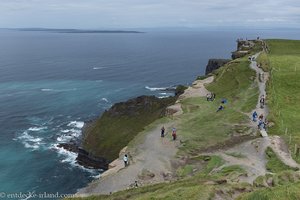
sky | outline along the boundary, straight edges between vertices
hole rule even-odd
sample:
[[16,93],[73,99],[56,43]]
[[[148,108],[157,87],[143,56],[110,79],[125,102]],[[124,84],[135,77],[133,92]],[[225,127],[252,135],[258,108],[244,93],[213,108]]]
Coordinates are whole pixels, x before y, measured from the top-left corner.
[[176,27],[198,28],[213,27],[253,27],[300,28],[300,0],[0,0],[0,27],[5,28],[24,28],[28,27],[59,28],[103,29],[145,28]]

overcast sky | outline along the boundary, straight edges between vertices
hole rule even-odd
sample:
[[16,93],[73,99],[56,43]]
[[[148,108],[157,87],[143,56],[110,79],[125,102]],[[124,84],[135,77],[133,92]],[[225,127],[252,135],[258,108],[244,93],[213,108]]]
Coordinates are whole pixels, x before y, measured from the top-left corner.
[[37,27],[60,28],[81,28],[86,29],[117,28],[136,28],[169,27],[186,27],[195,28],[224,26],[229,27],[233,26],[262,27],[283,27],[300,28],[300,0],[0,0],[0,27],[12,28],[19,27]]

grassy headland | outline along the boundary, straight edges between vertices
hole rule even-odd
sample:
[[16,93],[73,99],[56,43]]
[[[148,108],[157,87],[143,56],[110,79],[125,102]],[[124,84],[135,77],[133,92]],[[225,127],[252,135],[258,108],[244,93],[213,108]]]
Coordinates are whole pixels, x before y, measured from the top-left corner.
[[[238,165],[227,166],[220,169],[224,162],[219,156],[204,156],[199,154],[210,147],[221,148],[234,137],[240,137],[253,131],[247,124],[247,114],[255,107],[258,97],[257,86],[254,81],[255,73],[249,67],[249,61],[245,57],[232,61],[214,72],[215,81],[206,87],[217,95],[217,100],[208,103],[205,98],[191,98],[181,101],[184,113],[180,116],[172,119],[177,121],[181,144],[178,156],[188,157],[188,162],[177,169],[178,177],[177,181],[152,185],[118,192],[108,196],[104,195],[83,198],[89,200],[100,199],[109,199],[113,200],[128,199],[203,199],[208,200],[216,197],[224,199],[255,200],[285,200],[300,199],[300,174],[281,162],[274,152],[268,147],[266,151],[267,163],[266,169],[272,173],[260,176],[255,180],[253,186],[246,183],[237,182],[237,177],[246,175],[244,169]],[[300,107],[297,103],[300,97],[300,73],[300,41],[280,40],[267,40],[270,52],[261,54],[258,60],[265,71],[269,71],[271,76],[267,87],[267,103],[270,109],[269,120],[276,124],[270,128],[269,133],[283,136],[292,148],[294,144],[300,144],[299,119],[300,121]],[[226,98],[228,102],[224,110],[217,113],[216,110],[219,105],[221,98]]]
[[[252,130],[248,123],[248,114],[256,106],[258,95],[258,89],[255,81],[255,72],[248,67],[250,63],[247,58],[240,58],[228,63],[214,72],[213,75],[215,77],[214,82],[206,87],[217,95],[215,101],[208,102],[205,97],[195,97],[182,100],[181,103],[184,113],[166,121],[173,120],[178,125],[177,130],[181,144],[178,154],[179,157],[188,157],[188,163],[177,168],[178,180],[173,182],[157,184],[118,192],[108,196],[104,195],[84,198],[89,200],[96,199],[178,199],[211,199],[217,193],[224,193],[230,195],[235,190],[248,191],[252,188],[246,183],[237,183],[237,177],[246,175],[244,169],[236,165],[223,167],[221,170],[215,170],[225,162],[217,156],[200,156],[202,152],[211,148],[221,148],[225,145],[231,145],[237,142],[234,138],[243,138],[244,135],[249,135],[257,130]],[[222,98],[227,98],[227,103],[224,110],[216,112],[220,104]]]

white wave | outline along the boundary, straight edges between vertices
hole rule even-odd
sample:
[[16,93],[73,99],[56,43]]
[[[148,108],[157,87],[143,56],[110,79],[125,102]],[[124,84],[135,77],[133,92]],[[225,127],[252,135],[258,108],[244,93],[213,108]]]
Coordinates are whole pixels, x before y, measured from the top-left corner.
[[25,132],[22,132],[24,133],[20,136],[18,138],[24,141],[34,142],[38,142],[42,141],[42,138],[37,138],[39,137],[36,138],[28,134],[26,130]]
[[43,92],[61,92],[76,91],[77,89],[77,88],[63,89],[53,89],[45,88],[40,90]]
[[99,179],[101,177],[101,173],[98,174],[93,176],[90,176],[95,179]]
[[40,146],[36,144],[30,144],[26,142],[22,143],[24,144],[25,148],[30,148],[34,150],[39,149]]
[[73,139],[78,138],[81,134],[81,130],[71,129],[68,129],[60,131],[66,134],[63,134],[57,137],[57,141],[60,142],[68,142]]
[[103,80],[96,80],[96,82],[103,82]]
[[80,121],[71,121],[68,125],[68,126],[73,127],[79,128],[80,129],[84,126],[84,122]]
[[30,131],[34,131],[34,132],[46,129],[48,128],[44,126],[45,127],[31,127],[27,130]]
[[103,98],[100,100],[107,102],[108,104],[109,100],[108,102],[107,98]]
[[24,131],[21,136],[18,137],[19,140],[24,144],[25,148],[30,148],[34,150],[39,149],[42,144],[43,144],[42,141],[43,139],[38,137],[34,137],[31,135],[29,135],[27,131]]
[[53,147],[52,148],[56,150],[56,151],[62,158],[60,162],[63,163],[69,163],[71,166],[79,168],[85,171],[87,171],[92,174],[96,174],[97,172],[97,170],[93,169],[89,169],[82,166],[77,163],[76,160],[78,154],[73,152],[68,151],[63,148],[59,148],[57,145],[59,144],[55,144],[51,146]]
[[105,69],[107,67],[93,67],[94,71],[95,70]]
[[164,92],[162,93],[158,93],[161,95],[166,95],[168,94]]
[[151,91],[163,91],[167,89],[167,88],[162,87],[158,88],[153,87],[145,86],[145,88]]
[[41,89],[41,91],[45,92],[54,91],[54,89],[50,89],[46,88],[45,89]]
[[161,96],[157,97],[162,99],[163,98],[167,98],[171,96],[166,95],[165,96]]

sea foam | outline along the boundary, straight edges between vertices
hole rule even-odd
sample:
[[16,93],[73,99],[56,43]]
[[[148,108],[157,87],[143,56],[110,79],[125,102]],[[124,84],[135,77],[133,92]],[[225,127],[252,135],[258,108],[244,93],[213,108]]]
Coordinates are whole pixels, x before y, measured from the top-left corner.
[[67,125],[70,127],[75,127],[80,129],[84,126],[84,122],[80,121],[72,121]]

